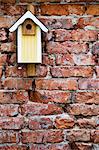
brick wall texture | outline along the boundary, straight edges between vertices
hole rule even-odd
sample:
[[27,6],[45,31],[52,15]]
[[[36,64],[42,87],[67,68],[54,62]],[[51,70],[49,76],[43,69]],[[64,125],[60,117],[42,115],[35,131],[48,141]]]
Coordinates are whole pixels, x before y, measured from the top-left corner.
[[[99,4],[99,0],[0,0],[0,150],[99,150],[99,79]],[[42,33],[42,52],[43,60],[42,64],[36,65],[36,77],[28,77],[26,71],[26,64],[17,64],[16,57],[17,56],[16,52],[17,48],[16,41],[16,33],[9,33],[9,27],[22,15],[26,12],[27,6],[30,3],[35,5],[36,13],[37,17],[44,23],[49,30],[48,34]]]

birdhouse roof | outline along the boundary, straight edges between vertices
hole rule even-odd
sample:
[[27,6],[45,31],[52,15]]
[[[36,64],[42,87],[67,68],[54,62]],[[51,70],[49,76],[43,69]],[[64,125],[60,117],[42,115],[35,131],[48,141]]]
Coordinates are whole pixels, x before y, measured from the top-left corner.
[[9,30],[10,32],[14,32],[18,27],[19,25],[23,23],[26,19],[30,19],[41,28],[44,32],[48,32],[48,30],[36,17],[29,11],[28,11],[14,24]]

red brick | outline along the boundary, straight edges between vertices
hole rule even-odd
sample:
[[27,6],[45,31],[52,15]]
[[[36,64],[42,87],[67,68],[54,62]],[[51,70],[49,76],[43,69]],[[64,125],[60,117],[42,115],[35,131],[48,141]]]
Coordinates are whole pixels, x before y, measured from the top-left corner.
[[3,104],[7,104],[5,103],[11,104],[9,103],[17,104],[21,104],[27,102],[29,100],[28,93],[25,91],[12,91],[14,92],[8,91],[0,91],[0,103]]
[[0,46],[0,51],[3,52],[15,52],[15,47],[16,47],[14,42],[10,42],[8,43],[2,43]]
[[96,73],[97,78],[99,78],[99,66],[97,66],[95,67]]
[[76,90],[77,88],[77,80],[73,79],[39,79],[37,80],[36,81],[36,87],[37,89],[48,90]]
[[70,92],[58,91],[50,91],[44,90],[41,90],[33,92],[31,90],[30,95],[30,100],[34,102],[47,103],[51,102],[62,103],[68,103],[70,100],[71,95]]
[[60,54],[56,55],[56,65],[64,65],[62,66],[69,65],[74,65],[74,61],[73,54],[65,54],[59,55]]
[[71,148],[73,149],[86,150],[92,150],[92,144],[90,143],[84,143],[74,142],[72,143],[71,144]]
[[49,41],[46,48],[48,53],[52,54],[57,53],[62,54],[66,54],[67,52],[71,53],[75,53],[79,54],[80,53],[84,53],[88,52],[88,46],[85,42],[83,43],[74,42],[68,41],[60,43],[59,42],[55,42],[51,41],[50,43]]
[[78,30],[73,30],[71,34],[72,34],[72,39],[76,41],[96,41],[97,39],[98,32],[97,31],[89,30],[84,30],[76,29]]
[[51,65],[51,66],[55,65],[55,56],[53,55],[45,55],[47,54],[43,55],[43,59],[42,62],[43,60],[42,64],[47,65]]
[[27,150],[27,146],[21,145],[22,146],[14,145],[6,145],[2,146],[1,144],[0,149],[1,150]]
[[6,69],[6,77],[27,77],[26,67],[21,66],[23,67],[21,68],[20,66],[20,68],[17,66],[8,66]]
[[1,2],[6,3],[15,3],[15,0],[1,0]]
[[63,55],[56,55],[56,64],[59,65],[85,65],[83,66],[88,65],[95,65],[95,57],[91,55],[93,54],[77,54],[79,55],[73,54],[65,54]]
[[7,89],[12,89],[25,90],[29,90],[30,89],[31,91],[32,87],[32,81],[34,80],[30,79],[27,79],[23,78],[25,79],[13,78],[14,79],[10,78],[6,78],[4,82],[4,88]]
[[49,104],[35,103],[32,102],[32,103],[25,104],[21,106],[21,112],[23,116],[23,114],[28,115],[33,115],[31,116],[36,115],[46,115],[57,114],[61,114],[63,110],[61,109],[63,108],[56,106],[58,105],[53,104]]
[[72,104],[68,106],[67,109],[68,112],[73,115],[77,115],[78,117],[78,115],[89,116],[99,115],[99,106],[97,105],[92,105],[78,104]]
[[54,127],[52,119],[49,117],[38,117],[32,118],[34,117],[30,118],[29,119],[29,129],[35,130],[42,129],[53,129]]
[[95,65],[95,59],[92,54],[82,54],[78,55],[73,55],[73,59],[75,64],[78,65]]
[[73,40],[72,37],[71,31],[70,30],[60,29],[55,29],[57,30],[53,30],[51,31],[54,36],[56,42],[57,40],[57,42],[60,41],[58,42],[62,41],[61,42]]
[[4,42],[8,40],[6,30],[4,28],[0,28],[0,42]]
[[69,5],[65,4],[58,4],[54,5],[50,4],[44,4],[46,5],[41,5],[40,7],[41,11],[41,15],[65,15],[74,14],[81,15],[85,12],[85,8],[84,5],[77,5],[73,4]]
[[70,146],[68,145],[70,144],[65,143],[67,144],[63,143],[65,144],[50,144],[46,145],[42,144],[38,145],[40,144],[34,144],[30,145],[30,150],[35,150],[39,149],[44,150],[71,150]]
[[19,135],[15,132],[10,130],[11,131],[0,131],[0,141],[1,145],[3,143],[18,143],[19,141],[17,137]]
[[14,105],[10,104],[12,105],[0,105],[0,115],[1,117],[8,116],[10,117],[18,115],[19,111],[18,113],[19,106],[18,105]]
[[99,143],[99,130],[94,130],[92,131],[91,132],[91,138],[92,142],[97,143]]
[[55,41],[69,41],[70,40],[82,42],[83,41],[87,42],[88,41],[96,41],[98,37],[98,32],[93,30],[83,30],[79,29],[70,31],[69,30],[61,29],[56,29],[58,30],[54,30],[50,31],[55,35]]
[[[45,2],[60,2],[62,0],[36,0],[36,2],[40,3]],[[35,0],[20,0],[20,2],[35,2]]]
[[62,129],[67,128],[72,128],[73,127],[75,123],[74,124],[74,120],[75,119],[64,116],[60,116],[62,117],[56,117],[55,122],[55,127],[60,129],[64,128]]
[[92,92],[86,91],[88,92],[79,92],[75,93],[75,102],[80,103],[84,103],[88,104],[89,102],[89,104],[96,103],[94,104],[99,104],[99,92],[98,91],[96,92],[97,91]]
[[4,68],[0,67],[0,79],[2,75],[2,71],[4,71],[2,69]]
[[47,67],[45,66],[37,65],[36,68],[36,76],[41,77],[45,77],[47,75],[48,71]]
[[99,23],[99,18],[95,17],[91,17],[93,16],[89,17],[88,16],[86,17],[82,17],[78,19],[78,23],[77,24],[78,28],[83,28],[87,26],[92,26],[98,28],[99,28],[99,24],[98,21]]
[[25,143],[56,143],[64,141],[63,140],[63,134],[61,130],[50,130],[46,131],[48,130],[44,131],[45,130],[41,131],[31,131],[33,132],[29,131],[22,131],[22,142]]
[[86,130],[87,129],[83,129],[81,130],[75,130],[67,131],[67,137],[66,135],[67,140],[71,141],[69,142],[78,141],[82,141],[86,142],[90,141],[90,131]]
[[99,88],[99,80],[97,79],[88,79],[84,80],[86,79],[82,79],[80,80],[79,81],[79,87],[80,89],[84,89],[88,90],[86,89],[91,90],[98,90]]
[[7,61],[7,54],[0,54],[0,66],[5,65]]
[[91,77],[93,74],[93,69],[91,67],[87,67],[77,66],[72,67],[68,66],[70,67],[55,67],[51,68],[51,73],[53,77]]
[[14,53],[9,57],[8,62],[9,64],[14,65],[15,65],[17,61],[16,54],[17,53]]
[[[2,4],[1,11],[3,14],[11,16],[18,15],[20,16],[21,15],[25,13],[26,6],[24,5],[25,6],[19,5],[9,5],[9,3],[7,4]],[[9,20],[6,21],[8,22]],[[12,18],[14,18],[13,16]],[[11,1],[12,0],[10,0],[10,1]],[[10,23],[11,22],[9,22],[9,23]]]
[[24,121],[22,117],[9,117],[5,118],[0,118],[0,129],[6,129],[7,130],[12,129],[17,130],[18,129],[22,129],[24,126]]
[[99,53],[99,42],[95,42],[92,47],[92,50],[94,55],[98,55]]
[[49,17],[43,16],[44,17],[40,16],[39,18],[42,23],[43,21],[43,23],[49,30],[54,29],[64,28],[65,29],[69,29],[73,28],[72,18],[62,17],[57,16],[59,17],[56,16],[53,16],[53,18],[48,16]]
[[98,118],[94,118],[88,119],[84,118],[82,119],[78,119],[77,122],[81,129],[82,128],[93,128],[97,127],[97,122]]
[[92,5],[88,5],[87,7],[86,14],[91,15],[95,15],[96,16],[97,15],[98,17],[99,13],[99,5],[94,5],[96,4]]

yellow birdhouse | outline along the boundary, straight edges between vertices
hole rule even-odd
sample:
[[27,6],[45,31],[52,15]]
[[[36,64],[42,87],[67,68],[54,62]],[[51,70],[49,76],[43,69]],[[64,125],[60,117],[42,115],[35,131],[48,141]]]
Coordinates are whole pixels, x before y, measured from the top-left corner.
[[41,30],[45,31],[43,32],[48,32],[48,30],[34,15],[29,11],[28,11],[12,26],[9,30],[10,32],[14,32],[17,28],[17,47],[18,55],[17,53],[18,59],[18,63],[41,63],[42,61],[41,38]]

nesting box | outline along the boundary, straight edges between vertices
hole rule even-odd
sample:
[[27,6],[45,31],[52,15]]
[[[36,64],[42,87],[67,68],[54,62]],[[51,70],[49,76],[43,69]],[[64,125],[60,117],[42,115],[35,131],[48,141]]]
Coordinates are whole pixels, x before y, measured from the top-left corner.
[[9,30],[10,32],[14,32],[17,28],[17,53],[18,63],[41,63],[42,61],[42,56],[41,39],[41,30],[44,30],[42,31],[47,32],[48,30],[33,14],[29,11],[28,11],[12,26]]

